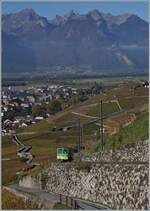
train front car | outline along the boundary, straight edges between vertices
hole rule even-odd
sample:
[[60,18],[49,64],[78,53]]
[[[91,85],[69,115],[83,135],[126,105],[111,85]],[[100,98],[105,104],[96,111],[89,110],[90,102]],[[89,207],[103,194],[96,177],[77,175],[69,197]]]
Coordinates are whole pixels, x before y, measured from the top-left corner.
[[57,160],[66,161],[70,161],[72,158],[72,154],[70,149],[65,147],[60,147],[62,148],[57,148]]

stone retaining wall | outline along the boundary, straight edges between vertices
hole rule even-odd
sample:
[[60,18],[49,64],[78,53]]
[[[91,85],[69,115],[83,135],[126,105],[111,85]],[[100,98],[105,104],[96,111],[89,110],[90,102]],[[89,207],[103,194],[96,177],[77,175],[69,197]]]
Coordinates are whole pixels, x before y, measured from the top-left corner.
[[123,146],[113,152],[114,151],[104,151],[103,153],[99,153],[99,152],[91,154],[87,154],[83,155],[82,160],[89,161],[125,161],[129,162],[140,161],[147,161],[149,160],[149,156],[148,141],[143,141],[145,142],[139,142],[135,144],[134,143]]
[[[94,202],[98,202],[109,206],[115,209],[126,209],[130,210],[135,209],[148,209],[148,164],[96,164],[93,163],[91,168],[89,172],[84,170],[79,170],[72,164],[65,163],[61,164],[53,164],[48,173],[48,179],[46,185],[46,190],[64,194],[74,197],[90,200]],[[133,146],[124,147],[117,151],[113,158],[109,152],[104,153],[102,157],[97,160],[108,160],[129,161],[148,161],[148,143],[147,142],[143,143],[139,143]]]

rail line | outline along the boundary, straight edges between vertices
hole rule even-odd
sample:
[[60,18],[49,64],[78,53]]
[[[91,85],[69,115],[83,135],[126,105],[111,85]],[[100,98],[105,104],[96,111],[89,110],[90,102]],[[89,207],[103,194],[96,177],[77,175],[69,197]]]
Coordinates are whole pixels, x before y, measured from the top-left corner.
[[[94,164],[100,164],[105,165],[109,164],[122,165],[149,165],[149,162],[147,161],[83,161],[86,162]],[[77,164],[78,164],[78,162],[74,162]]]
[[78,165],[79,163],[79,159],[80,161],[80,162],[84,162],[94,164],[98,164],[107,165],[111,164],[112,165],[149,165],[149,161],[103,161],[105,160],[99,161],[91,161],[93,160],[89,161],[91,160],[86,161],[88,160],[83,160],[79,158],[75,161],[70,162],[56,161],[58,164],[63,164],[61,165],[65,164]]

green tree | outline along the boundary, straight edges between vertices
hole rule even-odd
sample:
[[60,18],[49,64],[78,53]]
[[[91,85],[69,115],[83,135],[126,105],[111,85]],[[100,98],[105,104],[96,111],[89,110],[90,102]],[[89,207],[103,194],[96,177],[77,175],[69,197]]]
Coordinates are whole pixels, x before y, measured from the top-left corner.
[[34,117],[37,116],[45,116],[46,114],[46,108],[44,106],[40,105],[34,105],[32,108],[32,114]]
[[59,100],[55,100],[51,102],[48,106],[48,112],[54,114],[62,110],[62,104]]

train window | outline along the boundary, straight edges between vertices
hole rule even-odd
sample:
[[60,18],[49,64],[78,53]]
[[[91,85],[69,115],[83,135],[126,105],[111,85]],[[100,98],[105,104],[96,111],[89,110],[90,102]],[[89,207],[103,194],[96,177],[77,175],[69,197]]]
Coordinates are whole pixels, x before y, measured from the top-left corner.
[[68,152],[67,148],[66,150],[65,148],[63,151],[64,154],[67,154]]
[[62,149],[58,148],[60,149],[57,149],[58,154],[59,153],[62,153]]

